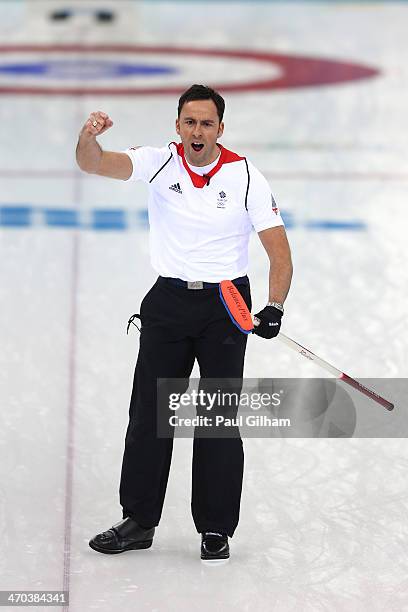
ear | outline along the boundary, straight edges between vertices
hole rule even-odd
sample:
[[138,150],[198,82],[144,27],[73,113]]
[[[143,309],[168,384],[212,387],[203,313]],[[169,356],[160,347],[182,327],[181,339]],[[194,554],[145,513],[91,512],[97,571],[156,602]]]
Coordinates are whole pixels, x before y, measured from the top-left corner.
[[218,138],[222,136],[224,131],[224,124],[222,121],[219,126],[217,137]]
[[176,132],[179,136],[180,132],[180,122],[178,118],[177,118],[175,124],[176,128]]

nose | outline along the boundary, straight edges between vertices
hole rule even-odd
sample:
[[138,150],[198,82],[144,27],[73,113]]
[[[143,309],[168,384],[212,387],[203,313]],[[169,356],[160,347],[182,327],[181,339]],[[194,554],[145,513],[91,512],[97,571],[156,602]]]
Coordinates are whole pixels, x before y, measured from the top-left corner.
[[199,123],[197,123],[194,128],[193,132],[193,136],[199,138],[201,135],[201,127]]

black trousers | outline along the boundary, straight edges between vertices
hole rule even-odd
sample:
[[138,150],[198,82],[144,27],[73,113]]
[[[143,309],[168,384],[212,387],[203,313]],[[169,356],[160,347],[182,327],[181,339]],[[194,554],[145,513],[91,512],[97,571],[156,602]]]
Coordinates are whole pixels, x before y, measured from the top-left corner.
[[[218,288],[193,290],[173,285],[160,276],[142,301],[140,309],[142,327],[139,352],[135,370],[129,413],[129,423],[126,435],[120,487],[120,500],[124,517],[130,516],[143,527],[158,526],[162,511],[172,455],[173,439],[157,437],[157,378],[189,378],[196,358],[199,365],[201,381],[206,378],[242,378],[247,337],[234,326],[220,299]],[[211,530],[220,531],[232,536],[238,523],[242,485],[244,459],[242,441],[239,436],[234,438],[194,437],[193,450],[191,511],[198,533]],[[239,289],[247,304],[251,308],[250,289],[249,285],[240,285]]]

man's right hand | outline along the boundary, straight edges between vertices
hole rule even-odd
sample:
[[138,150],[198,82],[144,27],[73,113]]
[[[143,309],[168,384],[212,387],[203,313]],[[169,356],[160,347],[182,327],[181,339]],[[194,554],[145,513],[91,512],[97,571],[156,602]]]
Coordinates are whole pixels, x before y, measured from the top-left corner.
[[84,125],[81,131],[80,136],[95,137],[102,134],[106,131],[113,126],[113,122],[107,114],[101,111],[92,112]]
[[107,114],[101,111],[97,111],[91,113],[80,133],[76,151],[76,157],[79,167],[85,172],[122,180],[128,180],[132,174],[133,170],[133,165],[131,159],[126,153],[120,152],[103,151],[96,138],[112,127],[113,122]]

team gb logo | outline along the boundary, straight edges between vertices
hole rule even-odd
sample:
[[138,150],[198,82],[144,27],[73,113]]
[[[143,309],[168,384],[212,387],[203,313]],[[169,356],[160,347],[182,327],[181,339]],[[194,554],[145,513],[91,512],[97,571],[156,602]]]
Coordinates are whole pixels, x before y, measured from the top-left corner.
[[227,197],[225,192],[224,191],[220,191],[222,192],[219,192],[217,202],[217,208],[221,208],[224,209],[226,205],[227,201]]

